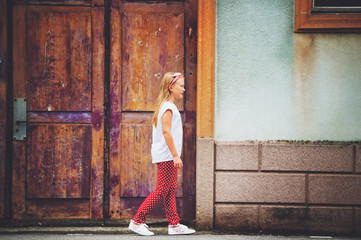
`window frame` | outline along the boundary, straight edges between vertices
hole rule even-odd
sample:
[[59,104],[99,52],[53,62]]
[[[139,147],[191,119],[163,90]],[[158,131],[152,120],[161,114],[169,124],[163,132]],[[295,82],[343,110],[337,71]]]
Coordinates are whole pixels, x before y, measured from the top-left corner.
[[352,13],[330,13],[324,14],[316,13],[312,13],[312,0],[295,0],[295,32],[361,32],[361,14],[359,13],[356,14]]

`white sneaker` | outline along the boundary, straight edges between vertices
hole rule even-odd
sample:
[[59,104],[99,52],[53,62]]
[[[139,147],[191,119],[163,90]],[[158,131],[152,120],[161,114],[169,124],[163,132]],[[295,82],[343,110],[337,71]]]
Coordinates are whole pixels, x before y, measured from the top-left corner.
[[171,235],[175,235],[192,234],[196,232],[196,231],[192,229],[189,229],[187,226],[180,224],[176,225],[169,225],[168,228],[168,234]]
[[136,223],[132,220],[131,220],[129,225],[129,229],[138,234],[144,236],[150,236],[154,235],[154,233],[148,230],[149,226],[144,223],[139,223],[141,224]]

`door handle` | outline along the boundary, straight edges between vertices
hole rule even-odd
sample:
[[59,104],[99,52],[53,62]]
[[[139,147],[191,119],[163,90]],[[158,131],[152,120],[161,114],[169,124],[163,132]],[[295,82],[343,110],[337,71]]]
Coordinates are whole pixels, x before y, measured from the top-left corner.
[[23,98],[14,98],[13,107],[13,140],[22,141],[26,140],[27,119],[27,99]]

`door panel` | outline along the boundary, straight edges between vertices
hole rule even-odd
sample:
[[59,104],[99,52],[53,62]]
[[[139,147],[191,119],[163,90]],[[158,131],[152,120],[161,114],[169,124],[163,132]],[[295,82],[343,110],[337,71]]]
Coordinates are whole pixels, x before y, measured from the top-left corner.
[[[150,126],[126,124],[123,124],[121,129],[123,136],[122,149],[127,149],[127,151],[122,154],[121,169],[121,177],[120,181],[121,185],[121,191],[120,195],[123,197],[135,197],[139,196],[146,197],[149,192],[156,186],[156,181],[150,178],[154,177],[154,171],[148,174],[148,170],[150,167],[150,160],[149,156],[150,152],[148,146],[145,142],[149,137],[149,133],[151,133]],[[129,172],[130,169],[134,169],[134,171]]]
[[[145,197],[155,190],[156,182],[156,165],[151,163],[151,157],[150,153],[152,137],[152,126],[151,121],[159,88],[160,82],[164,74],[169,71],[182,71],[185,75],[186,92],[190,89],[184,100],[177,103],[184,123],[184,140],[182,158],[185,166],[178,174],[177,204],[178,212],[182,218],[194,219],[195,203],[195,128],[196,48],[196,21],[197,3],[193,0],[189,0],[182,2],[171,2],[163,3],[159,1],[146,3],[132,2],[124,2],[113,0],[111,11],[111,26],[110,102],[111,107],[110,130],[110,153],[109,166],[110,170],[109,187],[109,216],[113,219],[125,219],[133,217]],[[165,218],[164,211],[161,203],[152,212],[150,217],[157,218]]]
[[25,141],[13,140],[13,177],[12,202],[14,219],[97,218],[103,218],[103,208],[104,140],[104,112],[103,108],[104,98],[104,9],[97,7],[25,6],[13,7],[13,32],[14,98],[27,98],[27,137]]
[[28,129],[29,139],[28,137],[27,160],[27,198],[90,198],[90,188],[89,184],[90,174],[91,144],[91,126],[70,124],[44,125],[39,125],[31,124]]
[[[92,207],[90,203],[89,199],[75,199],[77,200],[69,199],[50,199],[52,200],[44,199],[28,199],[26,202],[26,209],[24,215],[22,215],[23,219],[34,219],[38,220],[43,219],[89,219],[89,209]],[[61,221],[58,222],[61,224]]]
[[69,11],[65,8],[49,12],[43,7],[39,7],[27,12],[27,20],[26,25],[27,39],[26,44],[28,71],[28,78],[32,80],[28,82],[27,87],[28,107],[29,111],[91,111],[91,55],[92,51],[91,46],[91,12],[86,8],[75,11]]
[[[184,17],[184,13],[130,12],[123,12],[122,23],[123,36],[122,43],[123,52],[122,57],[122,111],[153,111],[159,89],[158,88],[162,74],[169,69],[184,69],[184,41],[183,37]],[[179,110],[183,111],[183,103],[179,103]],[[141,7],[136,10],[142,11]]]

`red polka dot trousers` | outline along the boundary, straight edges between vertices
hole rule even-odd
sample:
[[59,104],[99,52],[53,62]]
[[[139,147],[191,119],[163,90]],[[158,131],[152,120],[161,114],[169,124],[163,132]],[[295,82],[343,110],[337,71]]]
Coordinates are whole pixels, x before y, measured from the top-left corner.
[[159,201],[163,199],[164,205],[165,210],[167,219],[170,225],[177,225],[179,222],[179,218],[176,207],[176,198],[177,180],[177,176],[178,168],[174,167],[173,161],[168,161],[164,162],[157,163],[157,185],[155,191],[153,192],[147,197],[138,210],[138,211],[133,220],[138,223],[145,223],[147,215]]

